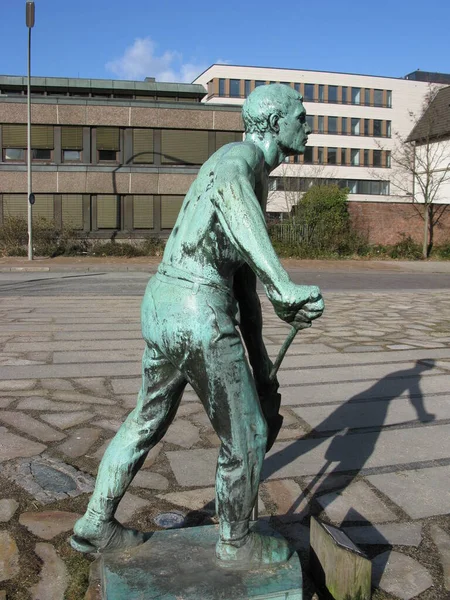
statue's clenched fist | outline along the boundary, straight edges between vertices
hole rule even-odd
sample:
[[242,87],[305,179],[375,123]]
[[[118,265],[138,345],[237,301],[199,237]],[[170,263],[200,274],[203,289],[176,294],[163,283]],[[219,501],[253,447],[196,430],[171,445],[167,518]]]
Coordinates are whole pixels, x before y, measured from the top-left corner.
[[282,293],[270,298],[276,313],[280,318],[290,324],[298,330],[310,327],[313,320],[321,316],[324,309],[324,302],[320,290],[317,286],[301,286],[290,283]]

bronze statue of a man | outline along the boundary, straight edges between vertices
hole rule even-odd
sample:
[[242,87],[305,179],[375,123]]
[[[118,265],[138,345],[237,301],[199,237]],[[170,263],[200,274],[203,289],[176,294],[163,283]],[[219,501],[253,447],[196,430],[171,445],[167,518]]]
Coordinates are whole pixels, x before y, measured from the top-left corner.
[[[176,413],[187,382],[198,395],[221,442],[216,479],[216,498],[220,535],[216,548],[216,556],[224,565],[243,564],[256,566],[286,561],[291,553],[286,541],[249,531],[250,514],[256,499],[268,434],[267,422],[258,396],[279,387],[269,376],[272,365],[263,342],[261,308],[255,285],[258,276],[279,317],[298,329],[306,327],[323,312],[324,305],[318,287],[295,285],[281,265],[269,239],[264,217],[267,199],[269,174],[289,156],[304,152],[309,130],[301,95],[287,85],[274,84],[255,88],[242,107],[246,141],[223,146],[203,165],[186,196],[157,273],[149,282],[142,305],[142,332],[146,344],[142,364],[142,384],[135,407],[112,440],[100,464],[95,489],[85,514],[75,525],[71,546],[85,553],[137,545],[144,541],[144,534],[124,527],[113,518],[116,508],[151,448],[162,439]],[[251,369],[247,361],[237,324],[248,352]],[[238,308],[240,316],[239,324],[235,321]]]

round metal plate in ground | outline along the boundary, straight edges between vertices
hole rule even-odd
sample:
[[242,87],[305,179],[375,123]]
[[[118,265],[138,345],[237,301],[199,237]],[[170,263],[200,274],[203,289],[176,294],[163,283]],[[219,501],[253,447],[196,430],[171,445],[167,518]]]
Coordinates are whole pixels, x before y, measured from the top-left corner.
[[154,522],[160,527],[165,529],[178,528],[182,527],[185,523],[185,516],[183,513],[176,511],[171,511],[173,512],[161,513],[154,518]]

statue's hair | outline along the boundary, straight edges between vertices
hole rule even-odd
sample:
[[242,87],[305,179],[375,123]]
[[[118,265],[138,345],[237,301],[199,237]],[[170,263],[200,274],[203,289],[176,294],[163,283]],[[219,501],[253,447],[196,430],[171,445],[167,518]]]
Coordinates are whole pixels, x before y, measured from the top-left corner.
[[269,128],[269,117],[274,114],[283,117],[289,112],[292,104],[297,103],[303,99],[301,95],[291,87],[284,84],[271,84],[259,86],[253,90],[244,103],[242,110],[242,116],[246,133],[265,133]]

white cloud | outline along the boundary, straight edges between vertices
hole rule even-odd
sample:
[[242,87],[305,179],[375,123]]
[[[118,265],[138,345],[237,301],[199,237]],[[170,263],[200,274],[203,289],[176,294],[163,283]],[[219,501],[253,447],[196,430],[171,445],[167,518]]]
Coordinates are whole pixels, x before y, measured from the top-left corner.
[[166,51],[161,55],[155,55],[156,44],[150,37],[144,38],[136,38],[132,46],[128,47],[120,58],[110,61],[105,65],[106,69],[122,79],[142,80],[146,77],[155,77],[156,81],[167,82],[191,82],[206,69],[208,65],[204,64],[184,63],[182,54],[176,51]]

